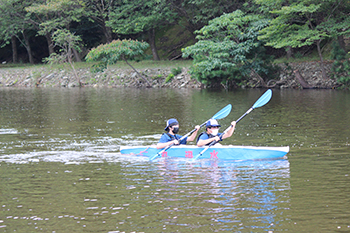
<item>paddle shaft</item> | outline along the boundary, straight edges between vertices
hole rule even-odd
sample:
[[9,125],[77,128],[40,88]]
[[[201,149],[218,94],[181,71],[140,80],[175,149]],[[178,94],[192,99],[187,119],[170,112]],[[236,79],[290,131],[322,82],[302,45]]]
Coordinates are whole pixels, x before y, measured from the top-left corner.
[[[171,144],[163,149],[163,150],[159,152],[154,156],[151,158],[149,159],[152,160],[156,157],[160,155],[174,145],[176,144],[174,143]],[[197,130],[195,129],[194,129],[188,133],[187,134],[183,136],[179,139],[177,140],[180,142],[191,134],[195,131]],[[204,123],[200,125],[200,128],[206,124],[208,122],[204,122]]]
[[[213,140],[215,141],[213,141],[202,151],[195,157],[193,158],[194,160],[201,156],[202,156],[203,153],[207,150],[218,141]],[[253,108],[250,108],[247,112],[240,117],[236,122],[237,123],[253,110]],[[220,136],[220,141],[224,135],[225,134],[234,126],[230,125]]]
[[[272,92],[271,89],[268,89],[254,104],[250,109],[239,118],[236,122],[237,123],[248,114],[253,110],[256,108],[261,107],[263,106],[269,102],[272,96]],[[197,159],[199,157],[210,147],[216,143],[216,141],[212,141],[205,149],[193,158],[193,160]],[[230,127],[227,128],[220,137],[220,140],[226,132],[233,126],[231,124]]]
[[[247,112],[242,115],[237,121],[236,119],[236,124],[248,114],[254,109],[252,108],[250,108]],[[221,140],[224,135],[225,134],[234,126],[230,125],[220,136],[220,138]],[[215,144],[216,142],[217,141],[213,141],[207,146],[209,147]]]
[[[229,104],[228,105],[215,114],[212,118],[215,119],[221,119],[225,117],[231,112],[232,106],[233,105]],[[172,144],[168,146],[161,151],[159,152],[155,155],[151,157],[150,158],[151,161],[160,155],[174,145],[176,143],[172,143]],[[193,129],[193,130],[182,137],[178,140],[180,142],[185,138],[187,137],[195,131],[197,130],[195,129]],[[209,120],[207,120],[207,121],[200,125],[200,128],[206,124]]]

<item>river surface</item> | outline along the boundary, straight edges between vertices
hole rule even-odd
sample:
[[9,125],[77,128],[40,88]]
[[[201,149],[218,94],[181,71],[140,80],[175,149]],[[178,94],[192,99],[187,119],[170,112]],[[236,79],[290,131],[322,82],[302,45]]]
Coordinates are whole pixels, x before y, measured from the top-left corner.
[[192,130],[196,124],[203,123],[228,104],[232,104],[232,111],[228,117],[219,121],[223,129],[246,112],[265,91],[260,89],[227,91],[158,89],[15,89],[0,89],[0,232],[323,232],[350,232],[350,92],[335,90],[273,90],[272,100],[264,106],[253,111],[238,123],[233,136],[223,141],[222,144],[265,146],[290,146],[290,151],[284,159],[257,161],[240,161],[200,160],[190,163],[181,159],[159,159],[151,162],[146,158],[119,154],[120,145],[148,145],[157,143],[169,118],[176,117],[180,123],[180,135]]

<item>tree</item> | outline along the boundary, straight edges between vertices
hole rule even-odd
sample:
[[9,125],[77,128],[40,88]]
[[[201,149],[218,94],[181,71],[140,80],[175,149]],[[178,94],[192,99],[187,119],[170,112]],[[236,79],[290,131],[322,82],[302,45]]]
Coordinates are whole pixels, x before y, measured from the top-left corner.
[[15,45],[16,40],[13,40],[15,36],[25,48],[26,48],[30,64],[34,64],[34,60],[31,48],[30,42],[30,38],[33,34],[34,27],[29,21],[25,7],[29,6],[32,2],[31,1],[17,0],[2,0],[0,4],[0,14],[1,24],[0,29],[1,29],[0,33],[0,37],[7,43],[9,43],[11,39],[14,59],[13,61],[16,62],[15,57],[17,53],[17,48]]
[[151,47],[153,58],[155,60],[159,60],[159,58],[155,42],[155,38],[156,32],[159,28],[164,27],[175,21],[176,16],[166,3],[165,0],[151,0],[147,1],[139,0],[125,0],[119,5],[115,6],[114,10],[110,12],[109,19],[107,23],[116,33],[124,35],[131,34],[146,33],[148,36],[148,41]]
[[79,84],[81,85],[80,79],[76,72],[73,62],[72,58],[74,53],[74,49],[76,51],[80,51],[81,49],[80,45],[82,41],[80,37],[75,35],[66,29],[57,29],[52,35],[53,40],[54,44],[60,47],[59,52],[59,54],[53,53],[48,57],[50,58],[44,59],[48,62],[52,64],[59,63],[64,63],[68,62],[73,70],[74,73],[77,79]]
[[263,77],[267,77],[271,68],[270,64],[271,60],[264,57],[264,48],[257,39],[259,31],[267,25],[267,20],[258,15],[252,15],[244,14],[242,11],[238,10],[229,14],[225,14],[209,22],[209,24],[198,31],[197,39],[199,40],[196,44],[183,49],[183,57],[194,57],[193,66],[190,71],[199,81],[205,84],[212,85],[220,83],[226,86],[231,82],[238,84],[248,79],[253,71],[259,78]]
[[269,24],[269,26],[264,28],[260,32],[259,40],[264,41],[266,46],[271,46],[275,48],[286,48],[290,47],[294,48],[312,45],[316,45],[319,57],[320,57],[322,74],[324,80],[328,78],[325,70],[323,57],[321,49],[321,43],[325,40],[331,38],[336,38],[340,35],[350,35],[350,25],[349,4],[342,4],[343,0],[315,1],[308,0],[288,1],[277,1],[272,10],[271,8],[273,0],[256,0],[256,2],[269,9],[270,15],[272,19]]
[[345,87],[350,88],[350,61],[348,58],[347,60],[347,55],[345,51],[341,47],[338,43],[333,42],[332,47],[333,45],[332,55],[332,59],[334,59],[334,61],[332,65],[332,77],[336,79],[338,83],[343,84]]
[[107,26],[106,23],[109,19],[110,18],[110,14],[116,1],[114,0],[85,0],[87,12],[86,13],[86,17],[91,17],[93,21],[97,23],[98,26],[101,30],[104,36],[103,44],[104,43],[109,43],[113,40],[112,31],[111,27]]
[[[29,14],[31,23],[37,26],[39,35],[44,35],[48,41],[49,53],[51,54],[54,52],[53,47],[55,46],[50,35],[59,29],[69,29],[71,23],[80,21],[80,18],[84,15],[85,11],[85,6],[82,1],[76,0],[53,0],[45,2],[37,2],[25,8]],[[73,51],[76,56],[76,60],[80,60],[75,49],[73,47]]]
[[151,86],[147,79],[140,74],[127,60],[133,59],[144,54],[144,50],[149,47],[148,43],[144,42],[140,42],[136,40],[115,40],[110,43],[101,45],[93,49],[87,54],[86,59],[88,62],[97,61],[101,61],[100,66],[105,67],[108,65],[117,63],[117,61],[122,60],[126,62],[137,74],[140,77],[145,80],[148,85]]
[[[166,0],[167,3],[174,12],[180,17],[181,21],[180,23],[193,35],[193,39],[195,40],[195,32],[204,26],[208,24],[209,21],[215,18],[220,16],[224,13],[230,13],[238,9],[243,9],[246,1],[242,0],[188,0]],[[185,23],[181,22],[185,20]]]

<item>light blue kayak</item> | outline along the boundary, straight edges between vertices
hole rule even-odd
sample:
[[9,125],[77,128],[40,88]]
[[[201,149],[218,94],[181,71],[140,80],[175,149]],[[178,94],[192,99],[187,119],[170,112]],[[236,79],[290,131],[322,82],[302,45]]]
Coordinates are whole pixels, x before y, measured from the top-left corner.
[[[271,159],[283,158],[289,151],[289,146],[281,147],[266,147],[244,146],[232,146],[218,145],[216,146],[212,146],[203,153],[199,158],[202,159],[209,159],[248,160]],[[186,158],[191,159],[203,151],[207,147],[200,147],[189,145],[181,145],[179,146],[174,146],[165,151],[157,157],[159,158],[164,157],[169,157]],[[162,149],[158,149],[154,146],[121,146],[120,150],[121,154],[139,156],[154,157],[158,153],[162,151]]]

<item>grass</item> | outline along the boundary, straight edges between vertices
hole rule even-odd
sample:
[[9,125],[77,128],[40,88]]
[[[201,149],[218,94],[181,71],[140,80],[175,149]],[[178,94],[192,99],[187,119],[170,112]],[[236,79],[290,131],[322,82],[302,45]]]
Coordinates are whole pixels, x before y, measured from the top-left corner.
[[[168,61],[162,60],[164,61],[143,60],[145,61],[135,62],[129,62],[131,65],[137,69],[156,68],[161,68],[159,69],[166,68],[171,68],[169,69],[180,67],[189,67],[192,65],[192,61],[190,60],[182,60]],[[124,62],[120,62],[110,67],[124,68],[129,69],[130,67]]]
[[[191,60],[185,60],[165,61],[144,60],[139,62],[133,61],[128,61],[134,68],[138,69],[157,68],[162,69],[166,68],[171,69],[181,67],[189,67],[193,64]],[[65,70],[71,70],[70,64],[58,64],[54,65],[44,64],[37,64],[33,65],[29,64],[4,64],[0,66],[0,68],[24,68],[22,69],[29,68],[43,68],[55,70],[57,69],[60,70],[64,69]],[[74,65],[75,69],[84,69],[89,68],[96,63],[90,62],[92,63],[84,62],[75,62]],[[131,69],[123,60],[113,65],[110,65],[109,68],[126,69],[126,70]]]

